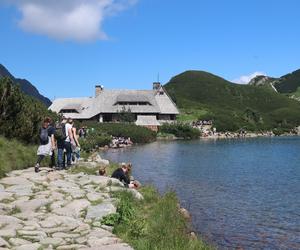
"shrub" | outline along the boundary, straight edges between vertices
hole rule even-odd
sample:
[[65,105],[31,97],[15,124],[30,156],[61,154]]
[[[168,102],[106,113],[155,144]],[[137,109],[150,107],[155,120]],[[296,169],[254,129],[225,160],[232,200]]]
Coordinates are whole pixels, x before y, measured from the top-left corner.
[[0,134],[8,138],[15,138],[23,141],[27,143],[34,142],[38,142],[38,132],[41,125],[42,120],[45,116],[49,116],[54,119],[58,118],[56,114],[48,110],[44,104],[37,100],[22,93],[19,87],[13,84],[10,78],[2,78],[0,81]]
[[159,131],[162,133],[171,134],[175,135],[177,137],[187,139],[194,139],[199,137],[200,135],[200,131],[197,129],[191,127],[190,125],[181,123],[176,123],[174,124],[164,124],[160,127]]
[[85,125],[89,128],[94,128],[94,130],[98,133],[104,133],[117,137],[123,137],[127,138],[130,137],[133,142],[136,143],[147,143],[155,140],[156,138],[156,133],[147,128],[135,125],[136,124],[122,123],[103,123],[91,122],[87,122],[83,124]]
[[90,152],[94,150],[94,149],[98,147],[102,147],[106,145],[109,145],[111,141],[111,136],[108,135],[104,133],[100,133],[99,131],[93,131],[95,132],[91,132],[85,137],[87,138],[80,138],[79,141],[82,151],[83,150],[86,152]]

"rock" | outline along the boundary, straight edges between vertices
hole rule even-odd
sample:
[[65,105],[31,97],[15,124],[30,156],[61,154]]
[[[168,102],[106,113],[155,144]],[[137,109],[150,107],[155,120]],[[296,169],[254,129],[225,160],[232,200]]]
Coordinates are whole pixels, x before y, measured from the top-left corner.
[[12,216],[4,215],[0,215],[0,222],[4,224],[18,224],[22,222],[21,220],[16,218]]
[[44,228],[49,228],[62,227],[66,227],[70,229],[68,230],[72,230],[82,225],[82,222],[75,219],[71,217],[62,216],[54,215],[50,215],[44,220],[38,223]]
[[9,243],[7,241],[0,237],[0,247],[10,247]]
[[107,187],[106,190],[109,192],[113,192],[124,191],[132,193],[134,198],[139,200],[143,200],[144,198],[136,189],[126,188],[117,187],[113,186],[109,186],[111,187]]
[[97,193],[89,193],[86,195],[88,200],[92,202],[98,201],[102,199],[103,197],[101,194]]
[[76,233],[75,234],[71,233],[67,233],[59,232],[58,233],[54,233],[52,236],[52,237],[57,238],[71,238],[71,239],[80,237],[80,234]]
[[15,250],[37,250],[42,246],[38,243],[34,243],[30,244],[26,244],[21,246],[16,247]]
[[62,175],[60,173],[56,172],[51,172],[49,173],[48,173],[46,177],[47,179],[47,181],[51,182],[57,180],[62,179]]
[[36,231],[22,230],[18,230],[18,234],[22,236],[38,236],[42,238],[46,238],[47,236],[45,232],[41,231]]
[[14,205],[19,208],[22,212],[27,213],[25,212],[30,212],[35,211],[42,206],[44,206],[48,204],[49,202],[53,202],[51,200],[47,199],[31,199],[33,200],[25,201],[18,201],[18,200],[14,202]]
[[179,210],[180,214],[187,220],[191,220],[191,216],[188,210],[186,210],[186,209],[181,207]]
[[54,201],[60,201],[64,200],[64,195],[62,193],[56,192],[52,192],[51,195],[51,199]]
[[86,247],[85,245],[73,244],[69,245],[61,246],[57,247],[57,250],[73,250],[80,249]]
[[79,226],[74,230],[72,231],[75,233],[80,233],[81,235],[85,234],[87,234],[85,233],[90,231],[90,226],[87,224],[82,224]]
[[31,244],[31,242],[23,239],[17,238],[10,238],[9,241],[9,243],[13,245],[14,246],[19,246],[27,244]]
[[115,186],[124,187],[124,184],[117,179],[104,176],[90,176],[91,181],[99,187],[97,188],[103,188],[109,186]]
[[15,229],[1,229],[0,232],[0,237],[11,238],[16,236],[17,234]]
[[92,247],[97,247],[103,245],[109,245],[119,243],[121,242],[121,240],[115,237],[101,237],[103,238],[90,237],[87,242],[88,242],[88,245]]
[[31,182],[24,178],[20,177],[7,177],[0,179],[0,183],[7,185],[24,185],[24,186],[32,184]]
[[5,189],[3,185],[0,184],[0,191],[3,191]]
[[109,161],[101,158],[100,154],[97,152],[96,152],[90,156],[88,160],[89,162],[93,162],[97,163],[102,166],[105,166],[109,165]]
[[112,213],[116,213],[116,208],[110,203],[101,203],[101,204],[94,206],[90,206],[87,211],[87,215],[86,218],[96,218],[100,220],[102,217]]
[[0,201],[5,200],[12,200],[10,201],[14,200],[12,196],[14,195],[11,193],[0,190]]
[[41,244],[45,246],[51,245],[55,247],[56,247],[64,243],[64,240],[61,238],[53,238],[47,237],[40,241],[40,245]]
[[29,196],[33,194],[32,189],[33,186],[34,188],[34,184],[31,183],[27,185],[14,185],[7,188],[6,189],[7,192],[15,193],[14,194],[19,197],[20,196]]
[[88,248],[86,249],[95,250],[132,250],[134,249],[127,244],[125,243],[116,243],[118,244],[106,245],[102,246],[98,246],[94,248]]
[[110,237],[114,235],[112,233],[105,230],[101,228],[95,228],[90,232],[89,236],[92,237],[97,238]]
[[57,209],[57,210],[53,212],[59,215],[62,215],[76,218],[80,217],[81,213],[81,211],[85,209],[89,206],[90,206],[90,202],[84,199],[79,199],[81,200],[75,200],[70,203],[64,207],[62,208]]
[[101,228],[107,231],[112,232],[113,231],[113,227],[111,226],[105,225],[101,225]]
[[87,238],[85,237],[78,237],[80,238],[76,238],[75,241],[76,243],[81,244],[85,244],[87,242]]

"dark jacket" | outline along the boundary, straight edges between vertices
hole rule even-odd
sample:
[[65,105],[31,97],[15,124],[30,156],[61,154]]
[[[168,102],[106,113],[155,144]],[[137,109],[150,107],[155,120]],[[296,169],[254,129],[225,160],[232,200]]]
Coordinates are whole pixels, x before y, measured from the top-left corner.
[[127,187],[130,182],[130,179],[126,176],[122,168],[117,168],[119,169],[116,169],[113,173],[111,177],[114,178],[118,179],[119,180],[125,184]]

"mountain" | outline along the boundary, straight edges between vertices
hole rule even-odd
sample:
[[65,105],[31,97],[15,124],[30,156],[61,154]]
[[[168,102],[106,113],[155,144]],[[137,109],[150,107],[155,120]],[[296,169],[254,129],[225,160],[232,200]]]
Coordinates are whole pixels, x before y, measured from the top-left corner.
[[291,96],[296,95],[300,98],[300,69],[293,72],[283,76],[279,78],[275,78],[267,76],[257,76],[250,81],[248,85],[259,86],[270,86],[275,90],[280,93],[282,93],[287,94]]
[[1,63],[0,66],[0,78],[7,77],[8,77],[16,84],[20,85],[21,90],[26,94],[31,96],[34,97],[39,100],[43,103],[48,107],[51,105],[51,101],[46,97],[40,94],[36,87],[31,83],[28,80],[24,79],[15,78]]
[[249,85],[263,87],[267,87],[272,89],[277,92],[278,92],[276,88],[274,86],[279,80],[279,78],[277,78],[261,75],[259,75],[255,77],[249,82]]
[[281,93],[292,93],[297,92],[298,88],[300,88],[300,69],[289,74],[282,76],[279,80],[275,85],[276,89]]
[[164,87],[182,111],[182,117],[191,117],[195,119],[212,119],[218,131],[237,130],[241,128],[245,128],[249,130],[266,130],[275,128],[286,129],[292,128],[300,124],[300,103],[276,92],[270,88],[263,88],[250,85],[245,85],[235,84],[213,74],[202,71],[187,71],[172,78]]

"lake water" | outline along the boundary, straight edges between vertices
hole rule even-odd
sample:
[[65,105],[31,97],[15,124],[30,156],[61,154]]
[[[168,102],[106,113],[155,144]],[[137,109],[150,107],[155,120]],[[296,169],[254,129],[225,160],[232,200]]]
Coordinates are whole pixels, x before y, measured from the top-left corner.
[[207,140],[164,142],[156,142],[141,146],[118,150],[111,150],[100,154],[105,158],[118,162],[129,161],[133,162],[133,176],[144,184],[148,183],[153,184],[162,192],[170,189],[175,190],[179,197],[182,205],[192,213],[192,220],[195,231],[202,235],[203,239],[221,249],[232,249],[239,247],[246,249],[300,249],[300,137],[280,137],[278,138],[269,138],[221,140]]

